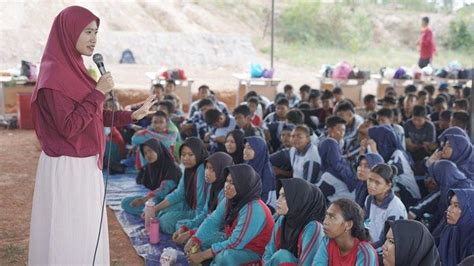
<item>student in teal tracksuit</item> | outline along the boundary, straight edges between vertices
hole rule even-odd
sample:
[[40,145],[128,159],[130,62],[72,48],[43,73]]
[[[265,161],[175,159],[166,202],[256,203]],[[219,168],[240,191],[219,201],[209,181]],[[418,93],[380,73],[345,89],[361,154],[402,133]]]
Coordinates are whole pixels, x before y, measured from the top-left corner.
[[327,210],[323,225],[325,236],[313,260],[313,265],[336,265],[359,266],[378,266],[378,261],[377,253],[370,243],[370,237],[364,226],[364,213],[361,207],[353,201],[348,199],[338,199],[331,204]]
[[140,146],[140,150],[143,156],[148,162],[140,171],[137,177],[137,182],[152,190],[145,196],[137,196],[127,197],[122,200],[122,210],[131,214],[139,216],[143,213],[143,209],[146,201],[152,199],[156,204],[162,201],[177,185],[181,175],[181,171],[170,152],[168,150],[163,144],[155,139],[150,139]]
[[310,266],[321,242],[324,236],[322,225],[326,210],[326,198],[318,187],[301,178],[292,178],[290,179],[281,179],[282,187],[280,191],[276,206],[276,212],[280,215],[274,227],[271,240],[267,246],[264,254],[263,259],[265,265],[274,265],[289,264],[306,265]]
[[[188,260],[192,263],[200,263],[206,260],[212,259],[211,265],[238,265],[248,263],[259,263],[264,252],[266,246],[270,239],[274,224],[269,208],[260,198],[262,188],[262,184],[261,180],[252,167],[246,164],[241,164],[227,167],[226,181],[224,193],[225,197],[224,201],[220,202],[217,208],[201,225],[196,233],[188,242],[185,247],[185,251],[188,256]],[[214,236],[224,228],[225,236],[219,241],[210,240]],[[199,251],[196,253],[190,253],[195,250]]]
[[197,229],[209,214],[213,212],[217,207],[218,203],[224,199],[224,192],[223,190],[226,178],[224,170],[228,166],[233,165],[233,160],[231,156],[223,152],[216,152],[208,157],[205,162],[206,167],[205,172],[205,179],[206,183],[210,184],[204,209],[192,219],[182,220],[178,222],[179,229],[173,234],[173,240],[178,244],[185,244],[195,233]]
[[180,148],[180,153],[181,161],[185,168],[183,176],[180,180],[178,186],[175,191],[166,196],[164,200],[154,207],[160,222],[160,230],[165,233],[172,234],[179,228],[178,223],[180,220],[191,219],[193,218],[204,209],[206,201],[209,186],[205,181],[205,170],[204,161],[207,157],[208,153],[202,141],[194,136],[186,139]]

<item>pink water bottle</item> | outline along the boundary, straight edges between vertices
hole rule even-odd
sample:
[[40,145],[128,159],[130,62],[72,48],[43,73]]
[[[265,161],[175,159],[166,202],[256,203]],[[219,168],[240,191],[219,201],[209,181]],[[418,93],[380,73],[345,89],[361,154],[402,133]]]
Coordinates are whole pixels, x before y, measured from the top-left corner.
[[159,220],[154,218],[152,218],[150,222],[149,240],[150,244],[158,244],[160,240],[159,225]]
[[144,213],[145,215],[145,232],[147,232],[148,234],[150,227],[150,222],[152,218],[154,218],[155,213],[154,208],[154,204],[153,200],[148,200],[145,205]]

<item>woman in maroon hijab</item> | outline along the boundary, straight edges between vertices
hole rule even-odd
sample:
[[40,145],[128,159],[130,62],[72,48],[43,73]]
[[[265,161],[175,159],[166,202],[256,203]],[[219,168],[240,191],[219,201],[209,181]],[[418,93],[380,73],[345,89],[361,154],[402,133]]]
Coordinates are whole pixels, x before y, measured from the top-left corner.
[[97,82],[89,76],[83,62],[82,55],[91,56],[94,50],[100,20],[88,10],[76,5],[63,10],[54,20],[41,62],[39,78],[33,94],[31,105],[34,125],[42,150],[38,165],[33,202],[30,237],[29,256],[29,265],[47,265],[92,264],[99,233],[101,231],[95,261],[96,265],[109,264],[109,251],[107,217],[104,213],[101,230],[99,229],[101,220],[104,189],[102,174],[102,160],[105,147],[104,138],[104,126],[111,126],[113,116],[114,126],[122,126],[140,119],[149,113],[149,107],[155,103],[151,96],[142,107],[134,113],[128,112],[113,112],[103,110],[105,95],[114,85],[111,73],[104,74]]

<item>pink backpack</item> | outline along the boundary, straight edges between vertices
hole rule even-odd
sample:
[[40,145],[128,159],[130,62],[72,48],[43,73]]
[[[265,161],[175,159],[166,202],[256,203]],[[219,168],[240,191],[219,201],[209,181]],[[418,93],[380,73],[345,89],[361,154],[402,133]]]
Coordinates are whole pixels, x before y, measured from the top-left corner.
[[345,61],[341,61],[343,62],[338,63],[333,70],[332,77],[334,79],[347,79],[352,70],[352,66],[347,62]]

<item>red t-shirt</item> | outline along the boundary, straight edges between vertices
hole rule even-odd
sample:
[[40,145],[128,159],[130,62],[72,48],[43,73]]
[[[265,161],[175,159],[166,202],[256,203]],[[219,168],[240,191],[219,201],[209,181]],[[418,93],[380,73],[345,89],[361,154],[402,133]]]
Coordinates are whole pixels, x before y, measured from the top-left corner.
[[435,42],[434,41],[434,37],[433,33],[430,28],[424,28],[422,36],[420,42],[420,58],[423,59],[431,59],[436,50]]
[[341,255],[340,250],[335,240],[331,239],[327,248],[328,250],[328,255],[329,259],[328,261],[330,266],[351,266],[356,264],[357,258],[357,253],[360,241],[359,239],[355,238],[354,241],[354,245],[350,252],[347,254],[343,256]]

